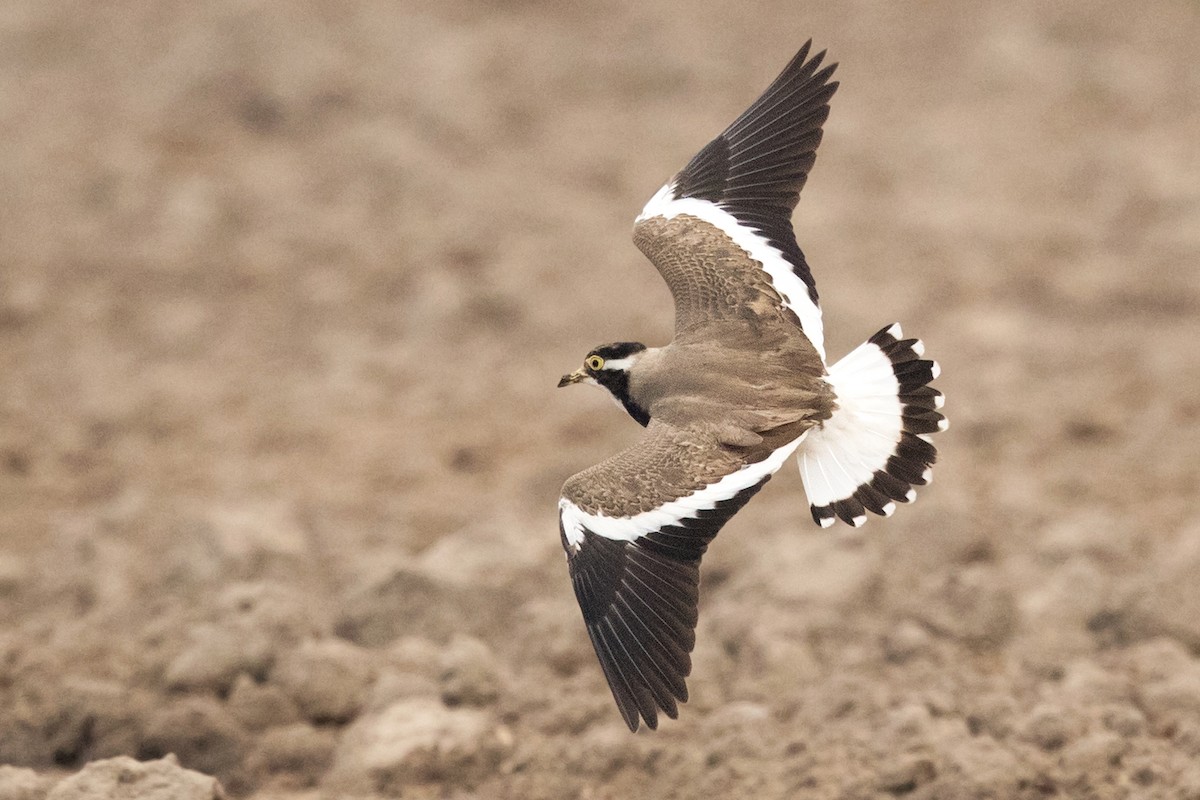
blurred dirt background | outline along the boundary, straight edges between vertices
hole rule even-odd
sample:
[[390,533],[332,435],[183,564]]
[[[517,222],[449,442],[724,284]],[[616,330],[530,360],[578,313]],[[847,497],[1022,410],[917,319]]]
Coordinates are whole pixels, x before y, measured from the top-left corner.
[[[874,798],[1200,798],[1200,75],[1198,2],[653,2],[81,2],[10,0],[0,10],[0,764],[0,798],[89,798],[120,784],[135,796],[214,797],[213,776],[231,796],[266,798]],[[563,479],[635,440],[640,430],[596,391],[553,388],[594,344],[623,338],[665,343],[672,326],[669,294],[628,237],[642,202],[756,96],[809,36],[841,64],[831,120],[795,222],[822,292],[831,357],[896,319],[942,362],[950,422],[934,484],[892,519],[830,533],[813,526],[791,464],[722,533],[707,557],[691,702],[656,732],[624,730],[587,641],[559,549],[555,503]]]

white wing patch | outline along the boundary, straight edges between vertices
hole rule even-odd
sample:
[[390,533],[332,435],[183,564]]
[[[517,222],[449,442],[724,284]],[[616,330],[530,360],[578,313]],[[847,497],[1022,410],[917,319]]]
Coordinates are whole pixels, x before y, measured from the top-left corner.
[[824,361],[822,312],[811,299],[808,288],[794,272],[791,264],[760,234],[742,224],[732,215],[714,203],[696,198],[675,198],[675,183],[669,183],[661,188],[646,204],[634,223],[658,216],[668,220],[682,214],[692,216],[714,225],[763,267],[786,307],[792,310],[799,318],[804,332]]
[[712,509],[719,503],[756,484],[765,477],[775,473],[806,437],[807,433],[774,451],[762,461],[748,465],[686,496],[670,501],[655,509],[629,517],[616,517],[585,512],[565,497],[560,499],[559,505],[564,535],[569,546],[579,548],[584,540],[584,528],[599,536],[614,540],[632,541],[687,518],[696,518],[699,511]]

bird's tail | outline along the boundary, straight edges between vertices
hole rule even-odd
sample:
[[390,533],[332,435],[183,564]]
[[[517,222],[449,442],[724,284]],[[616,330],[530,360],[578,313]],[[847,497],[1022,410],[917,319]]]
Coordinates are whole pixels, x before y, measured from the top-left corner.
[[913,486],[928,484],[937,453],[928,435],[946,429],[947,419],[938,411],[943,405],[943,395],[929,384],[940,374],[937,362],[921,359],[924,347],[918,339],[904,339],[899,323],[886,327],[829,368],[828,380],[836,393],[837,408],[829,419],[809,432],[796,454],[814,520],[823,527],[831,526],[837,517],[856,528],[867,520],[867,510],[887,517],[895,510],[895,502],[911,502],[915,497]]

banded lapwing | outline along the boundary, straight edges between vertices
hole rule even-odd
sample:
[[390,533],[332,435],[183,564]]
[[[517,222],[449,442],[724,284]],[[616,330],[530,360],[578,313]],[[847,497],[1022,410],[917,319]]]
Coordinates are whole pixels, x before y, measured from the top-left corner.
[[589,382],[604,388],[647,431],[636,445],[566,480],[559,505],[561,540],[588,632],[622,717],[633,731],[641,719],[654,729],[660,711],[673,719],[686,698],[697,619],[699,565],[707,547],[724,524],[754,496],[791,455],[796,454],[814,520],[824,528],[838,520],[859,527],[871,513],[888,516],[927,482],[937,453],[928,436],[945,428],[941,393],[929,385],[939,372],[916,339],[905,338],[898,324],[887,326],[835,364],[826,366],[821,311],[811,271],[795,238],[790,218],[811,167],[837,83],[830,80],[836,65],[821,67],[824,51],[809,59],[809,41],[755,103],[651,198],[634,223],[633,239],[670,287],[675,309],[675,339],[662,348],[627,342],[596,347],[558,386]]

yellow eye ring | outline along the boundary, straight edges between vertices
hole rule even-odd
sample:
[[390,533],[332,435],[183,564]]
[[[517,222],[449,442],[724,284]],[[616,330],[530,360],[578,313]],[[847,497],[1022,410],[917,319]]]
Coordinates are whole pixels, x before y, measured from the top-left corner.
[[600,371],[604,366],[605,362],[603,358],[597,355],[590,355],[585,360],[585,365],[590,369],[594,371]]

